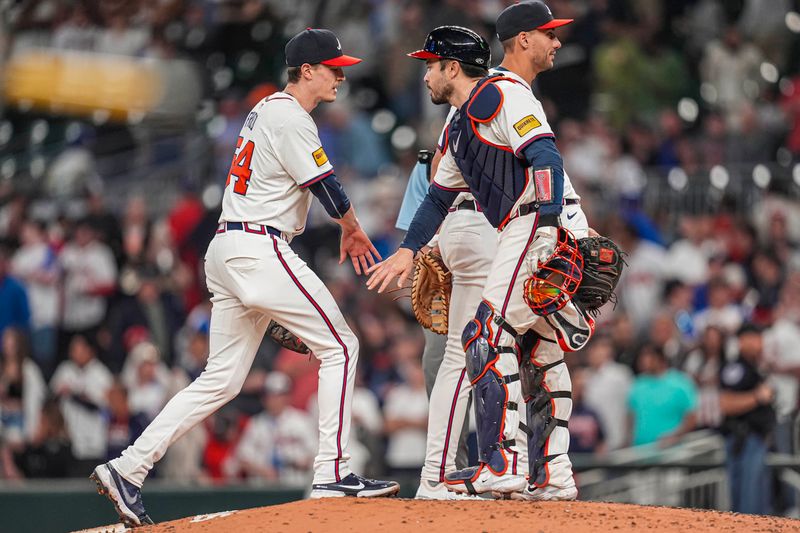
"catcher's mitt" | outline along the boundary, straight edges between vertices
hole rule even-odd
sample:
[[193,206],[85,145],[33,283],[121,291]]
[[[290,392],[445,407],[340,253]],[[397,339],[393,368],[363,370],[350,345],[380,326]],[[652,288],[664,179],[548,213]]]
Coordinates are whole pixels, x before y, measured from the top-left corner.
[[452,286],[451,274],[444,264],[440,255],[432,252],[418,254],[415,260],[415,267],[412,284],[411,301],[415,317],[422,326],[438,334],[446,334],[448,327],[448,315],[450,298]]
[[308,354],[312,352],[303,341],[280,324],[273,320],[269,324],[267,330],[267,334],[280,345],[290,350],[303,354]]
[[578,246],[584,261],[582,279],[574,298],[585,309],[589,311],[595,311],[610,300],[616,304],[616,297],[614,291],[626,263],[624,259],[625,253],[610,238],[600,236],[582,238],[578,240]]

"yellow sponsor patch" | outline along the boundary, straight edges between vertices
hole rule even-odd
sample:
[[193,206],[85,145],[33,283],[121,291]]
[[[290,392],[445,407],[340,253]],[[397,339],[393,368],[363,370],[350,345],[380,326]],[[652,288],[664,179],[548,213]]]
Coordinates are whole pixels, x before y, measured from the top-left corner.
[[513,125],[516,131],[520,137],[524,136],[532,130],[541,126],[540,121],[533,115],[528,115]]
[[318,167],[320,167],[328,162],[328,158],[324,151],[322,147],[312,153],[313,156]]

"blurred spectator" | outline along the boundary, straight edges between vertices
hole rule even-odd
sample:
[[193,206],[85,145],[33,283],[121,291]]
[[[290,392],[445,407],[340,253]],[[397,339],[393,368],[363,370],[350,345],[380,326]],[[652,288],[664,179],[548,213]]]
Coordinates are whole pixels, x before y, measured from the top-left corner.
[[708,307],[696,313],[694,320],[695,327],[698,331],[702,331],[711,326],[720,328],[727,334],[735,333],[742,323],[743,319],[742,309],[733,301],[732,288],[724,278],[716,278],[709,281],[707,291]]
[[[775,312],[776,320],[763,334],[764,354],[763,368],[769,371],[769,382],[775,393],[774,406],[776,418],[774,433],[774,449],[779,453],[792,455],[797,453],[795,438],[795,429],[800,399],[800,300],[798,283],[799,276],[795,274],[785,285],[781,294],[781,301]],[[784,492],[782,504],[787,509],[795,508],[798,504],[795,490],[788,487]]]
[[24,443],[32,440],[39,425],[39,415],[47,394],[47,387],[38,366],[30,359],[30,350],[27,335],[19,328],[9,327],[2,334],[2,341],[0,345],[0,433],[4,442],[13,446],[22,447]]
[[[628,397],[633,378],[630,368],[614,360],[614,345],[609,337],[597,335],[592,340],[586,352],[589,366],[583,377],[583,402],[587,410],[597,415],[600,420],[604,443],[608,450],[614,450],[627,445],[627,409]],[[575,402],[574,384],[573,382],[573,402]]]
[[776,255],[770,251],[760,249],[753,255],[748,284],[752,288],[755,304],[752,313],[751,320],[761,324],[767,324],[773,321],[773,311],[778,303],[780,290],[784,280],[784,272],[780,261]]
[[628,401],[632,420],[632,445],[640,445],[654,443],[665,446],[677,443],[684,434],[694,429],[696,417],[695,411],[697,406],[697,391],[691,379],[680,371],[669,368],[668,362],[663,352],[656,345],[645,345],[640,349],[637,364],[640,373],[635,379],[631,388]]
[[25,330],[29,328],[31,315],[27,295],[22,283],[9,274],[11,267],[11,251],[0,242],[0,334],[11,325]]
[[392,473],[416,473],[425,458],[428,415],[428,399],[426,391],[423,371],[420,363],[416,360],[403,363],[398,370],[404,381],[390,389],[384,401],[384,431],[387,436],[386,462]]
[[71,474],[74,466],[74,457],[71,450],[71,442],[65,425],[65,421],[57,400],[50,398],[43,405],[34,434],[28,446],[20,452],[14,455],[15,465],[21,475],[27,478],[63,478]]
[[605,434],[598,414],[586,405],[584,398],[584,392],[587,379],[587,371],[583,368],[571,374],[572,384],[572,412],[569,422],[569,428],[570,440],[569,453],[591,453],[604,454],[606,450]]
[[129,198],[126,204],[125,211],[121,224],[122,246],[125,266],[135,269],[144,265],[147,260],[146,256],[152,231],[152,225],[148,215],[148,209],[147,202],[143,196],[138,195]]
[[292,384],[288,376],[279,372],[272,372],[266,376],[263,391],[263,412],[251,418],[242,435],[235,452],[241,472],[249,479],[272,480],[292,485],[300,485],[310,481],[313,463],[316,452],[315,437],[317,430],[315,421],[306,413],[290,406],[289,401]]
[[725,418],[721,428],[726,440],[726,462],[731,493],[731,511],[753,514],[768,514],[771,504],[771,484],[766,466],[767,440],[774,427],[775,413],[772,404],[774,397],[774,389],[766,383],[758,368],[762,362],[763,352],[763,340],[761,328],[751,324],[744,324],[737,333],[739,354],[737,359],[724,365],[720,373],[720,407]]
[[102,411],[107,420],[108,432],[108,443],[106,455],[107,460],[117,457],[140,436],[150,421],[148,417],[137,410],[130,407],[128,390],[121,381],[115,380],[107,392],[107,407]]
[[721,416],[719,400],[719,372],[721,367],[725,362],[725,344],[727,336],[723,330],[717,327],[711,326],[703,331],[700,337],[699,345],[687,355],[682,367],[683,371],[692,377],[697,385],[699,394],[697,414],[697,427],[718,427],[721,422]]
[[665,277],[676,279],[691,287],[705,283],[707,279],[709,258],[717,251],[714,243],[711,239],[711,220],[708,216],[686,214],[680,217],[679,224],[681,238],[672,243],[667,253],[665,269]]
[[234,453],[242,432],[242,427],[245,421],[239,414],[237,410],[228,404],[205,420],[207,435],[206,445],[203,455],[203,463],[205,471],[210,480],[215,483],[221,483],[226,479],[234,476],[237,470],[237,464]]
[[31,313],[31,349],[33,358],[48,378],[52,372],[55,355],[59,302],[59,274],[56,250],[48,243],[44,223],[28,219],[22,226],[21,245],[15,253],[11,262],[11,273],[19,278],[26,287]]
[[121,374],[122,384],[127,390],[128,401],[130,409],[133,413],[140,414],[147,426],[162,409],[169,399],[172,382],[172,377],[167,367],[162,361],[157,347],[149,342],[145,341],[136,344],[127,357]]
[[633,322],[635,330],[639,332],[644,331],[660,303],[660,299],[663,292],[665,252],[662,247],[650,241],[640,238],[636,228],[630,222],[619,227],[620,233],[614,235],[615,240],[628,255],[626,259],[628,264],[624,270],[617,289],[620,303],[624,308],[628,316]]
[[99,463],[104,462],[107,455],[108,436],[107,421],[104,417],[102,410],[106,407],[108,390],[114,381],[110,371],[95,357],[95,349],[85,336],[75,335],[69,343],[69,359],[58,366],[50,383],[51,390],[60,401],[67,428],[72,444],[72,450],[77,460],[71,471],[72,475],[83,476]]
[[764,58],[758,48],[744,41],[739,29],[734,25],[730,25],[725,30],[721,39],[712,41],[705,47],[700,66],[700,78],[705,83],[713,96],[712,102],[723,112],[729,129],[736,132],[742,131],[742,112],[746,104],[753,101],[759,95],[759,68]]
[[[76,223],[73,237],[64,247],[60,255],[60,262],[63,273],[63,300],[62,331],[59,343],[59,359],[62,359],[71,337],[80,334],[92,340],[106,313],[108,296],[115,290],[117,270],[112,252],[107,245],[97,240],[95,230],[87,218]],[[66,420],[69,426],[69,415]]]
[[131,279],[131,288],[135,288],[134,295],[121,298],[110,311],[108,321],[112,337],[112,345],[107,363],[113,372],[119,372],[124,364],[126,353],[125,339],[130,332],[136,329],[144,329],[167,365],[173,363],[173,349],[175,336],[182,322],[182,318],[179,303],[173,298],[171,293],[162,290],[162,280],[156,268],[150,265],[144,265],[136,271],[135,277]]

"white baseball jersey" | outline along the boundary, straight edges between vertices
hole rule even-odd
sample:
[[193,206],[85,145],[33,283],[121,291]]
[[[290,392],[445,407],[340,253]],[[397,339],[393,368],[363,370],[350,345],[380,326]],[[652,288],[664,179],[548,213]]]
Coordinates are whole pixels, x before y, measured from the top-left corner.
[[[530,85],[514,72],[492,69],[491,74],[500,74],[515,81],[501,80],[496,84],[503,94],[504,100],[496,117],[487,124],[477,124],[477,132],[484,140],[496,145],[510,147],[517,157],[524,158],[523,150],[533,142],[543,137],[553,137],[553,132],[546,118],[542,105],[533,94]],[[433,181],[447,190],[468,188],[449,149],[445,150]],[[575,191],[565,169],[563,199],[581,199]],[[536,194],[532,183],[518,199],[519,206],[536,200]],[[449,123],[455,110],[451,110],[447,123]],[[443,141],[440,137],[440,147]]]
[[[353,393],[359,344],[328,288],[288,244],[288,239],[302,232],[313,195],[305,188],[334,172],[321,146],[317,130],[311,117],[290,94],[279,92],[259,102],[245,120],[227,180],[220,222],[240,222],[244,225],[220,224],[205,256],[206,285],[213,294],[209,338],[209,356],[206,368],[194,382],[175,395],[143,433],[112,464],[120,475],[139,487],[155,463],[178,438],[238,394],[246,378],[270,320],[275,320],[304,340],[319,362],[319,448],[314,464],[314,484],[337,483],[351,474],[348,451]],[[283,237],[252,227],[255,223],[281,230]]]
[[239,135],[237,146],[227,179],[219,222],[247,222],[271,226],[283,232],[288,239],[302,233],[313,197],[307,187],[333,173],[333,168],[322,147],[317,128],[312,118],[300,105],[294,97],[284,92],[277,92],[258,103],[247,117]]

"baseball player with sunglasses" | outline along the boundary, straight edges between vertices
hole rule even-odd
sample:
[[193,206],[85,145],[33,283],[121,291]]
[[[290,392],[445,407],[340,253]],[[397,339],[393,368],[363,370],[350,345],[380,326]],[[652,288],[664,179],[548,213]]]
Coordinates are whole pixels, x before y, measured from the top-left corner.
[[[402,286],[410,273],[415,252],[429,239],[461,192],[470,192],[490,224],[499,232],[497,248],[474,319],[464,327],[461,339],[466,356],[466,373],[474,390],[480,465],[444,475],[448,489],[465,493],[491,492],[529,500],[575,499],[577,493],[567,452],[569,444],[567,421],[571,412],[571,385],[562,353],[583,348],[595,328],[590,316],[570,299],[566,284],[533,296],[536,306],[525,300],[526,283],[556,249],[570,261],[576,257],[575,239],[588,235],[588,225],[554,142],[554,136],[538,100],[532,94],[530,84],[537,74],[551,68],[560,43],[552,30],[571,21],[555,19],[545,4],[537,1],[511,5],[497,19],[497,31],[506,55],[495,75],[483,79],[464,66],[434,29],[422,50],[411,55],[427,62],[426,82],[434,102],[447,102],[458,108],[448,127],[445,151],[433,183],[397,253],[369,269],[368,288],[383,291],[396,276]],[[514,471],[522,455],[516,437],[523,397],[525,401],[529,480]],[[565,237],[564,227],[568,227],[574,236]],[[486,246],[476,239],[475,247]]]
[[397,482],[366,479],[350,471],[348,449],[353,391],[359,345],[332,296],[320,279],[290,247],[290,240],[303,231],[313,194],[341,227],[340,264],[349,256],[357,275],[375,263],[378,253],[360,226],[353,209],[321,145],[317,128],[309,113],[321,102],[333,102],[345,77],[342,69],[361,60],[344,54],[336,36],[328,30],[308,28],[291,39],[285,49],[288,72],[287,88],[260,101],[245,119],[227,179],[219,225],[205,258],[208,289],[213,293],[210,335],[210,356],[205,370],[193,383],[173,397],[147,429],[121,456],[96,468],[91,476],[100,491],[112,500],[122,521],[131,527],[153,522],[145,513],[140,489],[149,471],[176,439],[239,394],[270,320],[274,319],[303,340],[321,363],[319,371],[319,448],[315,463],[311,498],[354,496],[373,497],[394,495],[400,490]]

